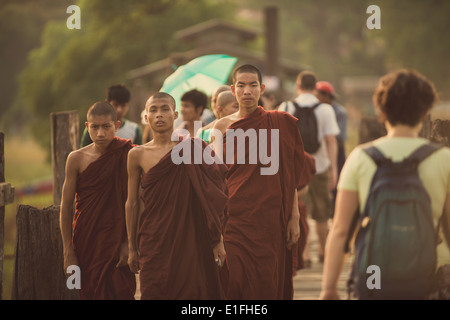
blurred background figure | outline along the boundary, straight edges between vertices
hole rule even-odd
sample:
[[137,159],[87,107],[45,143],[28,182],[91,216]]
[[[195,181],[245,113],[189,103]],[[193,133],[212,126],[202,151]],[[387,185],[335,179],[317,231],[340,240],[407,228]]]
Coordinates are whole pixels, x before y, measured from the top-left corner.
[[[320,102],[330,104],[335,112],[337,122],[340,132],[336,137],[338,150],[337,155],[337,174],[339,180],[340,173],[345,162],[346,157],[345,148],[345,144],[347,137],[347,113],[344,107],[337,103],[335,90],[331,83],[326,81],[320,81],[316,83],[315,95]],[[334,207],[336,195],[336,188],[334,188],[332,192],[333,197],[332,201],[333,215],[334,213]]]

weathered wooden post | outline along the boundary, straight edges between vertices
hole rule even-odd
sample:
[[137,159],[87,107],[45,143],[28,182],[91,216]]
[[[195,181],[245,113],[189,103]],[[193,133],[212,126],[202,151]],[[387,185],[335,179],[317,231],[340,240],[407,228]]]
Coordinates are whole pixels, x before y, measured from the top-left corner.
[[65,166],[67,158],[70,152],[79,148],[79,119],[77,111],[69,111],[65,112],[50,113],[51,123],[51,147],[53,176],[53,196],[55,205],[59,205],[61,201],[61,192],[65,177]]
[[13,202],[14,198],[14,188],[9,183],[5,183],[5,171],[4,148],[4,133],[0,133],[0,300],[2,300],[3,284],[3,276],[4,254],[4,227],[5,209],[5,205]]
[[78,299],[78,292],[67,288],[65,274],[63,268],[63,258],[62,239],[59,224],[59,217],[62,187],[65,177],[65,166],[68,155],[79,147],[79,120],[77,111],[70,111],[66,112],[50,113],[51,127],[51,148],[53,175],[53,196],[55,205],[41,210],[25,205],[19,205],[16,218],[17,230],[17,235],[12,298],[20,300],[27,299]]
[[55,205],[49,207],[41,210],[25,205],[19,205],[16,218],[17,232],[16,250],[12,294],[12,299],[17,300],[78,300],[78,290],[71,290],[67,288],[63,265],[63,247],[59,224],[59,215],[60,207]]
[[376,116],[366,116],[361,119],[359,130],[359,144],[362,144],[371,141],[380,137],[386,135],[386,130],[384,124],[380,122]]

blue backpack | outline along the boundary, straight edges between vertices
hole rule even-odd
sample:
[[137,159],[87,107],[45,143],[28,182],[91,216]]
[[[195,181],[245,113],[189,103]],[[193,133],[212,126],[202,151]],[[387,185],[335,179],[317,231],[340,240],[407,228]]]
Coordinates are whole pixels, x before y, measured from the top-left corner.
[[355,241],[355,257],[349,281],[349,293],[360,299],[380,299],[384,300],[399,299],[411,300],[416,299],[425,299],[431,288],[437,264],[436,246],[438,237],[434,226],[430,198],[419,177],[417,168],[420,162],[437,150],[439,146],[428,144],[420,147],[410,156],[398,163],[386,158],[376,147],[372,146],[363,149],[373,160],[377,164],[377,169],[371,183],[369,194],[364,211],[359,221],[360,225]]

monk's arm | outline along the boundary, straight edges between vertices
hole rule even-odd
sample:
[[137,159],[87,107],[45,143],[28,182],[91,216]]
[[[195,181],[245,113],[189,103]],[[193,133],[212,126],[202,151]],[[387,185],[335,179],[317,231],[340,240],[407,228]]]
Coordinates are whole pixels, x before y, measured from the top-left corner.
[[65,172],[65,180],[62,189],[62,195],[60,209],[60,227],[63,244],[64,268],[65,272],[70,265],[77,265],[78,261],[72,244],[72,234],[73,212],[73,207],[76,190],[76,182],[78,173],[77,160],[72,152],[67,158]]
[[287,247],[290,248],[297,242],[300,235],[300,229],[299,222],[300,216],[298,206],[298,192],[296,188],[294,192],[293,203],[290,218],[288,222],[287,229]]
[[130,150],[128,154],[127,168],[128,174],[128,194],[125,207],[126,217],[126,223],[128,242],[128,247],[129,253],[128,260],[128,264],[132,272],[137,273],[139,269],[138,260],[138,253],[136,239],[138,218],[139,214],[139,186],[141,170],[139,163],[139,156],[140,150],[136,148]]

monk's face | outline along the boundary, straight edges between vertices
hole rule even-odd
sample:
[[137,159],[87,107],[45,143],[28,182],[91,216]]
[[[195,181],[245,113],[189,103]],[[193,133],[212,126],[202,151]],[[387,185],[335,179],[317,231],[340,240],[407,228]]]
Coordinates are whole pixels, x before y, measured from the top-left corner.
[[146,121],[148,122],[152,130],[156,132],[163,132],[169,130],[173,130],[174,120],[178,118],[178,112],[175,111],[175,106],[171,100],[167,98],[155,98],[151,97],[147,102],[147,112],[145,116]]
[[248,108],[251,107],[257,107],[260,96],[264,93],[265,86],[259,82],[258,75],[255,73],[251,73],[243,72],[236,75],[235,83],[230,87],[234,95],[235,95],[240,107]]
[[116,132],[120,125],[120,121],[113,122],[111,115],[90,115],[88,121],[85,123],[92,141],[98,145],[108,145],[114,138]]

